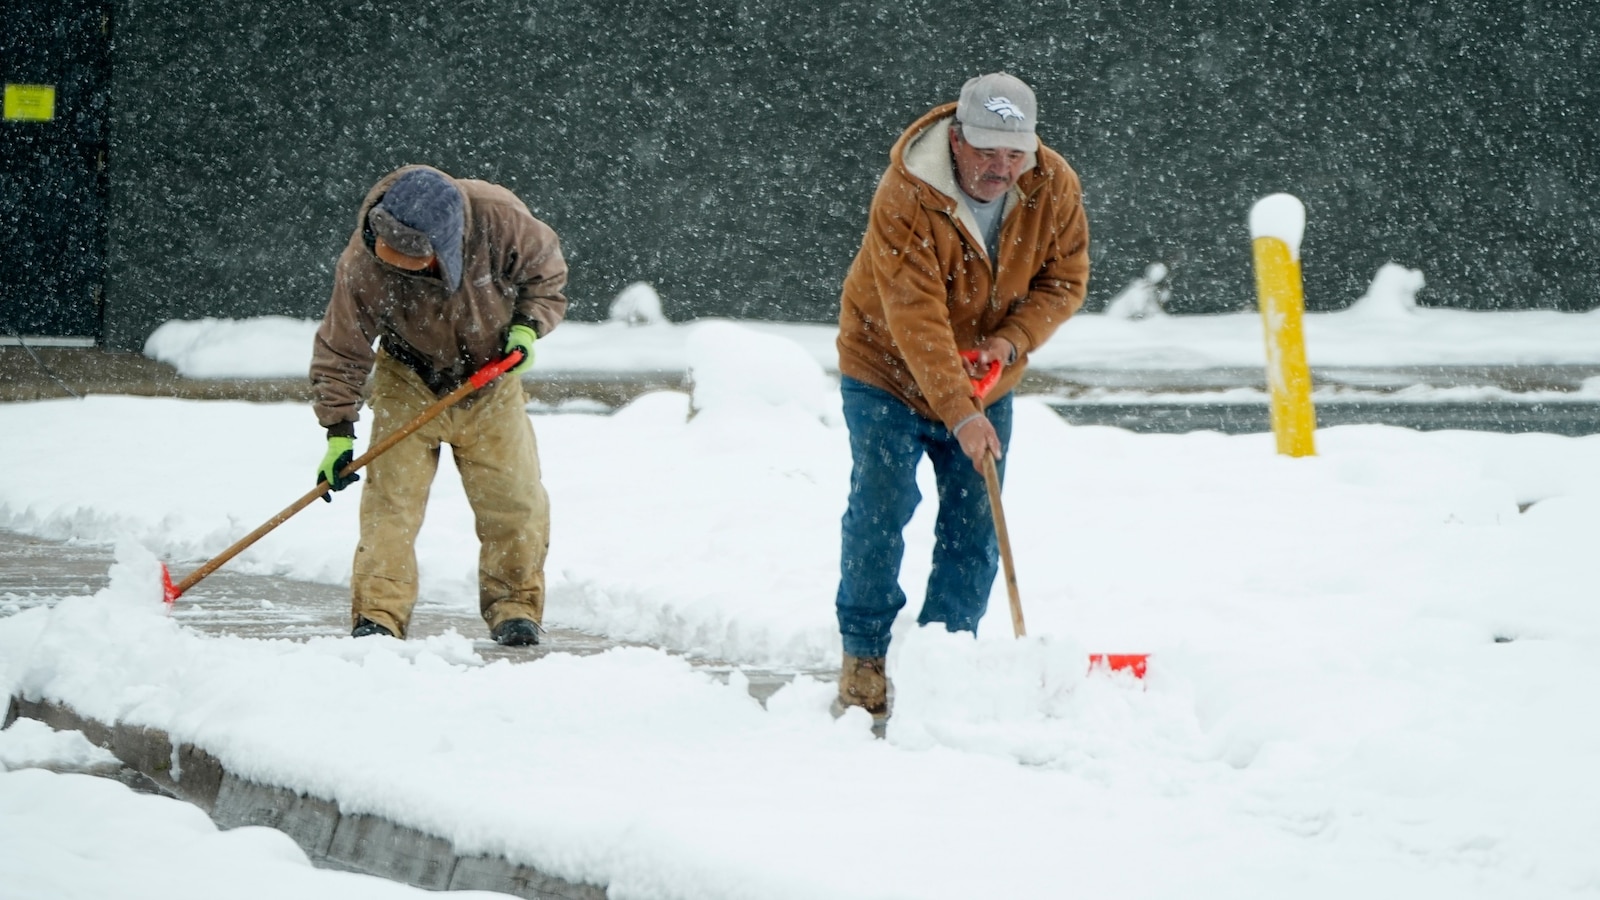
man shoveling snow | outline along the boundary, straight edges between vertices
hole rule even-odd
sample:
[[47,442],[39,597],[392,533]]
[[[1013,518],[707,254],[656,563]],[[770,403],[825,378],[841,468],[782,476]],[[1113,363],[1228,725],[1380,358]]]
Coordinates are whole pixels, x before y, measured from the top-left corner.
[[[923,453],[933,462],[940,498],[933,563],[919,624],[942,623],[950,631],[976,632],[999,567],[999,548],[982,470],[986,457],[1001,462],[1011,434],[1012,390],[1020,381],[1028,359],[1084,302],[1089,267],[1087,226],[1078,177],[1065,160],[1035,137],[1036,102],[1032,89],[1012,75],[995,73],[968,80],[957,103],[935,107],[910,127],[891,150],[889,167],[876,189],[863,242],[843,286],[838,344],[844,410],[854,461],[848,505],[842,524],[841,577],[835,604],[844,651],[838,704],[862,707],[879,719],[888,714],[886,663],[891,625],[907,600],[897,581],[904,550],[903,532],[920,500],[915,474]],[[998,382],[984,397],[977,396],[970,378],[993,366],[1000,367]]]

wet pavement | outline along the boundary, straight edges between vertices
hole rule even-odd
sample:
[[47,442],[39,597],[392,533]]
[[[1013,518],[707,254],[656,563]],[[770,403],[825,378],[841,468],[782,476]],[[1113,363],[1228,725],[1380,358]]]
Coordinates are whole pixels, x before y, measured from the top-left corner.
[[[1568,436],[1580,436],[1600,433],[1600,403],[1593,399],[1553,400],[1506,399],[1484,400],[1392,400],[1378,396],[1314,402],[1315,424],[1320,428],[1354,424],[1387,424],[1423,431],[1466,430],[1506,433],[1547,433]],[[1169,402],[1090,402],[1051,398],[1044,401],[1071,424],[1112,426],[1142,433],[1186,433],[1194,431],[1213,431],[1229,434],[1265,433],[1271,431],[1270,408],[1263,403],[1173,401]]]
[[[232,572],[223,567],[197,584],[174,605],[173,617],[200,633],[256,638],[306,639],[311,637],[348,635],[350,628],[348,591],[344,587]],[[47,604],[59,597],[93,594],[107,585],[113,557],[112,548],[82,543],[50,541],[0,530],[0,616]],[[484,622],[466,609],[419,602],[413,620],[413,640],[445,633],[452,629],[474,641],[476,650],[486,658],[533,659],[551,652],[596,653],[618,644],[600,637],[563,629],[550,629],[537,647],[503,648],[489,640]],[[175,581],[190,568],[180,564],[171,564]]]
[[[1358,424],[1384,424],[1426,431],[1452,429],[1515,433],[1539,432],[1570,436],[1600,433],[1600,395],[1585,390],[1585,382],[1600,375],[1600,365],[1522,366],[1465,365],[1312,368],[1314,413],[1318,427]],[[1262,369],[1211,368],[1188,370],[1055,370],[1029,373],[1022,388],[1038,396],[1071,424],[1112,426],[1143,433],[1183,433],[1202,430],[1234,434],[1270,432],[1270,414]],[[1246,396],[1222,396],[1229,391]]]

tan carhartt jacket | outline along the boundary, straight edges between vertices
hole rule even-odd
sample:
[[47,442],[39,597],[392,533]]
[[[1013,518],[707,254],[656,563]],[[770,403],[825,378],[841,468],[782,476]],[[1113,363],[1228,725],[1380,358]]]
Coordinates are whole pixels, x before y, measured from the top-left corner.
[[1083,304],[1088,280],[1088,231],[1078,176],[1060,155],[1041,144],[1031,166],[1007,195],[997,261],[990,260],[971,212],[959,197],[947,135],[955,103],[932,109],[902,135],[890,152],[891,161],[876,190],[863,242],[843,285],[838,346],[842,374],[890,392],[923,415],[952,427],[981,410],[958,354],[989,337],[1005,338],[1017,348],[1017,362],[1007,368],[984,402],[1000,399],[1021,380],[1029,352],[1043,344]]
[[529,325],[542,338],[563,320],[568,303],[564,293],[568,272],[555,231],[538,219],[510,190],[484,181],[451,178],[465,199],[461,287],[452,293],[438,274],[411,273],[380,261],[373,252],[373,237],[366,224],[368,211],[404,172],[421,167],[406,166],[384,177],[370,190],[360,208],[355,229],[337,263],[332,296],[316,336],[310,372],[317,420],[333,434],[352,434],[375,357],[374,343],[381,338],[385,351],[417,372],[440,397],[462,384],[478,369],[503,357],[507,331],[514,322]]

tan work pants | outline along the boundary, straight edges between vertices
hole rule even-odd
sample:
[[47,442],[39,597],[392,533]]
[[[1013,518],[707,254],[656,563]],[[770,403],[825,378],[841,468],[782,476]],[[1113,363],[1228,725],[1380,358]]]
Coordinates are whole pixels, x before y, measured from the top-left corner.
[[[526,394],[518,377],[506,375],[478,393],[470,407],[452,406],[367,466],[360,510],[360,541],[354,557],[352,580],[352,625],[360,616],[391,629],[398,637],[405,637],[417,594],[417,567],[414,543],[423,521],[428,496],[438,465],[441,444],[449,443],[472,509],[479,541],[479,600],[481,613],[490,630],[509,618],[525,618],[542,623],[545,581],[543,569],[549,542],[549,502],[541,481],[536,441],[526,409]],[[379,353],[369,404],[373,416],[372,443],[409,422],[438,399],[414,372],[385,354]]]

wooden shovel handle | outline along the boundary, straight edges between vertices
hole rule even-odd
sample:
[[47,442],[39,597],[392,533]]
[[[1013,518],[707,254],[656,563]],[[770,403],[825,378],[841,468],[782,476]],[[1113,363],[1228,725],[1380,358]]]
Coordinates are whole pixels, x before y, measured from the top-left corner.
[[[338,474],[342,477],[356,472],[468,395],[485,386],[521,362],[523,352],[514,349],[507,357],[486,366],[470,377],[469,381],[435,402],[410,421],[387,436],[343,468]],[[166,600],[169,604],[200,581],[304,508],[331,490],[331,484],[323,480],[312,489],[250,533],[193,572],[169,591]]]
[[993,520],[1003,564],[1015,638],[1025,637],[1025,627],[1010,542],[1001,500],[1001,488],[994,456],[985,452],[983,466]]

